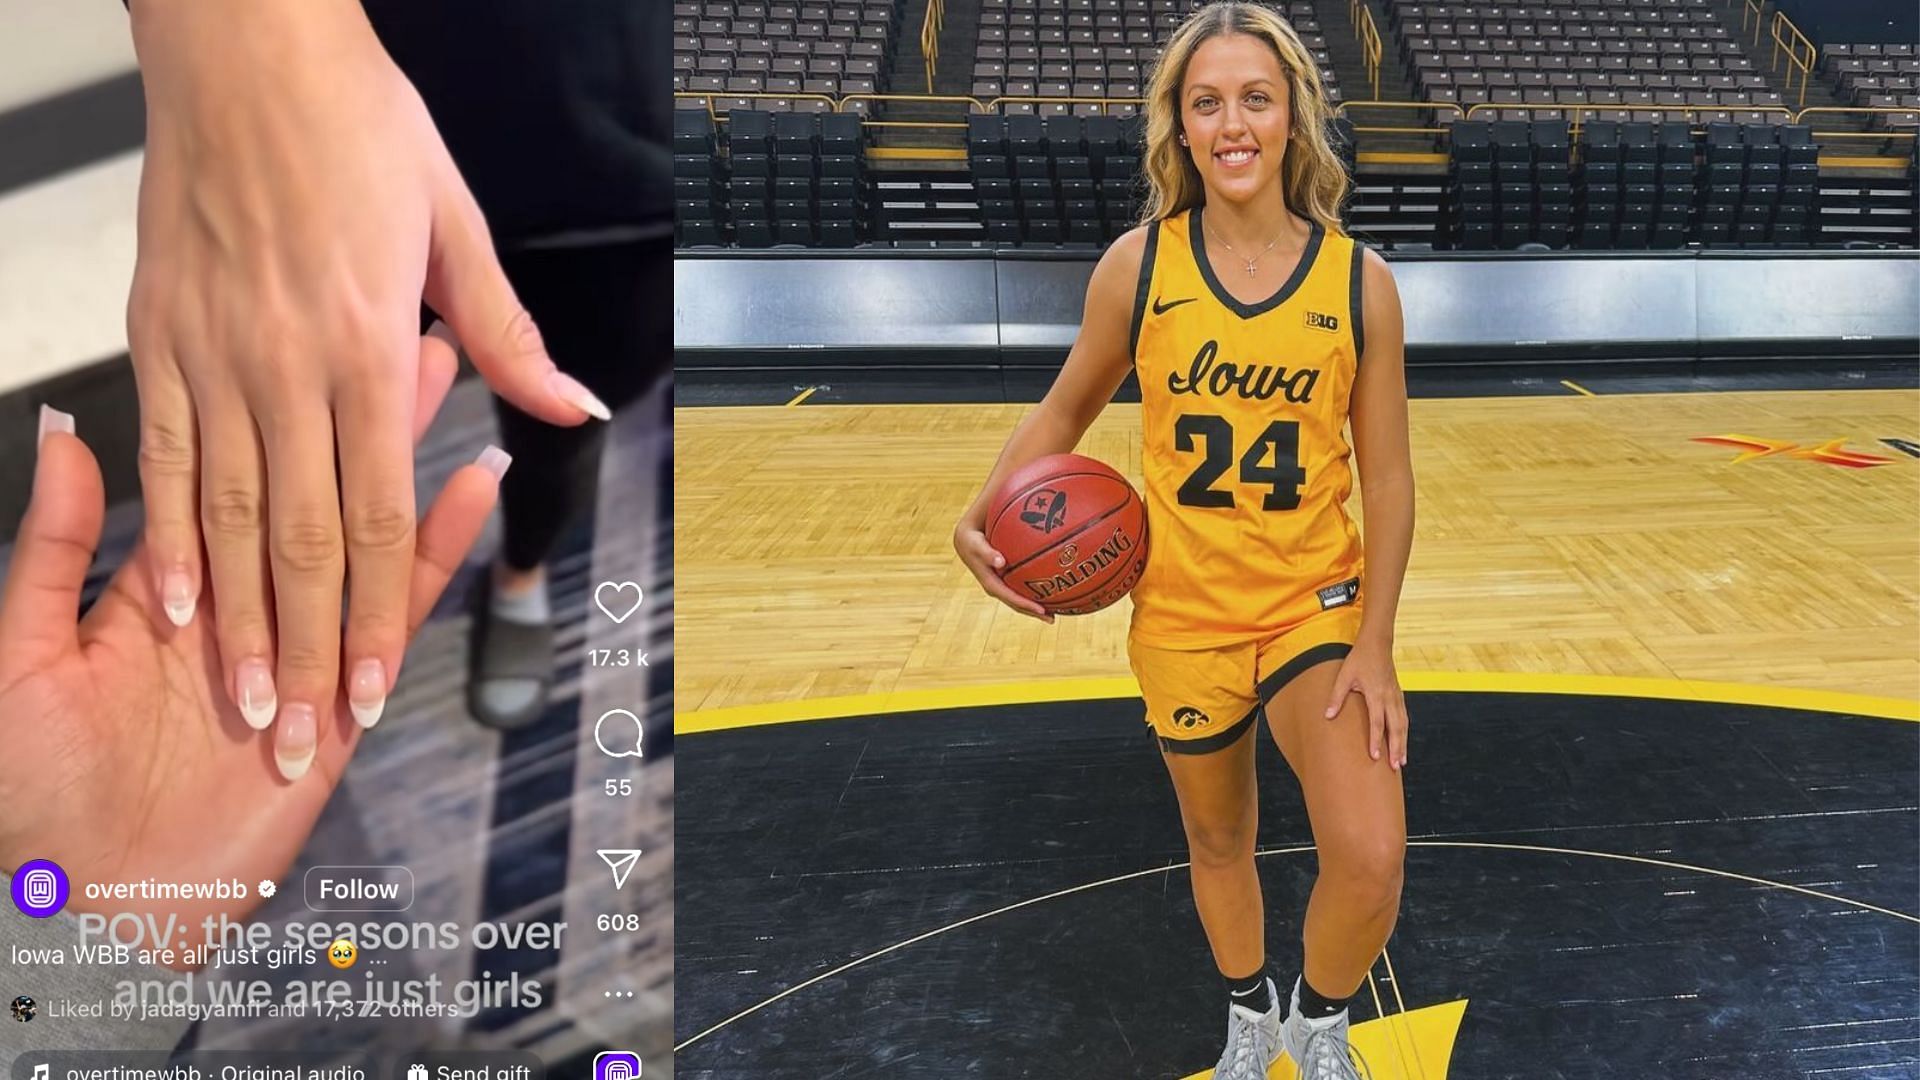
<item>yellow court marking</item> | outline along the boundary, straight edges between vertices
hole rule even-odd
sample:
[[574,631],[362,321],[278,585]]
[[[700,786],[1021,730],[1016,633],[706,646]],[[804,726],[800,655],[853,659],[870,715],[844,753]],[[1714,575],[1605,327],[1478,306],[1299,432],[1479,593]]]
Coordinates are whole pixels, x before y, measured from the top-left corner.
[[[1782,708],[1920,722],[1920,701],[1801,688],[1644,677],[1483,672],[1406,672],[1399,675],[1403,691],[1554,694],[1689,701]],[[1024,682],[817,698],[698,710],[675,716],[676,735],[816,720],[988,706],[1139,697],[1136,680],[1125,677]]]
[[1571,381],[1572,380],[1560,380],[1561,384],[1573,390],[1582,395],[1591,397],[1596,395],[1582,386]]
[[817,386],[808,386],[794,397],[785,403],[784,407],[791,408],[799,405],[820,388]]
[[[1451,1056],[1468,1003],[1462,999],[1411,1010],[1380,1019],[1352,1024],[1349,1030],[1350,1045],[1367,1064],[1371,1080],[1447,1080]],[[1267,1071],[1268,1080],[1293,1080],[1299,1075],[1292,1060],[1284,1055]],[[1210,1068],[1186,1078],[1190,1080],[1211,1080],[1213,1072]],[[1416,1056],[1409,1062],[1402,1043],[1411,1042]],[[1429,1071],[1423,1063],[1429,1060],[1440,1062],[1436,1070]]]

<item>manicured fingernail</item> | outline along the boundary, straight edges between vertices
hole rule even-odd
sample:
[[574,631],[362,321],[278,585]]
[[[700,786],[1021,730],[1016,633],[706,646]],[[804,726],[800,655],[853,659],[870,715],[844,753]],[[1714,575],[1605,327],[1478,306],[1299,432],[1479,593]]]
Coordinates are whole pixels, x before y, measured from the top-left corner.
[[1380,752],[1376,749],[1370,751],[1371,756],[1374,760],[1378,760],[1380,757]]
[[447,344],[457,353],[459,349],[459,343],[455,334],[444,321],[437,320],[428,328],[427,335],[435,338]]
[[255,731],[265,730],[272,725],[277,709],[276,692],[271,668],[262,660],[251,659],[240,662],[236,670],[237,695],[243,719]]
[[43,444],[46,436],[51,432],[61,432],[72,434],[76,431],[73,416],[43,405],[40,411],[36,446]]
[[307,773],[314,759],[317,742],[317,723],[315,711],[312,706],[304,704],[291,704],[281,711],[276,729],[275,759],[280,772],[288,781],[297,781]]
[[549,375],[547,385],[553,394],[597,419],[607,421],[611,419],[610,409],[583,385],[563,372],[556,370]]
[[197,594],[190,576],[184,569],[176,568],[167,572],[163,579],[161,593],[164,608],[169,619],[176,627],[186,627],[193,617],[197,606]]
[[512,456],[496,446],[488,445],[477,458],[475,463],[494,476],[497,481],[503,479],[512,462]]
[[370,658],[360,661],[353,669],[348,689],[350,710],[362,729],[371,729],[378,723],[384,710],[388,688],[383,662]]

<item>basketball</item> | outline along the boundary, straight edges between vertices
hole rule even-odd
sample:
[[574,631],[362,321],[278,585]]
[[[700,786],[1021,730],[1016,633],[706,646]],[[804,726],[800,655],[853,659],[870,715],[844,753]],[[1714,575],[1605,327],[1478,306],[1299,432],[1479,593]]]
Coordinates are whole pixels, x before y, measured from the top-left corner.
[[1009,477],[993,502],[985,531],[990,544],[1006,559],[1001,578],[1017,593],[1032,598],[1053,614],[1087,614],[1107,607],[1128,593],[1140,579],[1147,557],[1145,510],[1141,499],[1125,477],[1100,461],[1072,453],[1046,456],[1027,464]]

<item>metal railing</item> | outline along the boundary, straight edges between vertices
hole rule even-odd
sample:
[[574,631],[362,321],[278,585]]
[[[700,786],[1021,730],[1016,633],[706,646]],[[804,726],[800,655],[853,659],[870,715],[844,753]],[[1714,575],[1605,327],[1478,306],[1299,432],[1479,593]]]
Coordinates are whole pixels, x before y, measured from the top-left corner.
[[[1345,117],[1349,108],[1362,108],[1380,110],[1407,110],[1419,112],[1438,112],[1444,110],[1452,112],[1455,119],[1465,119],[1466,113],[1458,104],[1442,102],[1427,102],[1423,103],[1369,100],[1344,102],[1335,107],[1334,116]],[[1355,125],[1355,133],[1382,134],[1411,134],[1444,135],[1449,129],[1444,125],[1417,127],[1382,126],[1364,126]]]
[[1377,99],[1380,95],[1380,83],[1383,46],[1371,9],[1364,0],[1349,0],[1349,17],[1362,48],[1362,58],[1370,81],[1372,96]]
[[[1920,109],[1874,106],[1817,106],[1803,109],[1795,114],[1794,123],[1804,123],[1807,116],[1817,115],[1864,114],[1870,122],[1874,115],[1913,117],[1920,116]],[[1882,142],[1901,140],[1911,143],[1916,139],[1916,131],[1878,130],[1848,130],[1812,131],[1815,142],[1845,139]]]
[[938,57],[938,45],[939,35],[944,23],[944,0],[929,0],[920,35],[920,42],[923,55],[927,92],[933,93]]
[[1751,23],[1754,35],[1752,43],[1755,47],[1759,45],[1765,17],[1764,4],[1759,0],[1743,0],[1741,29],[1743,36]]
[[827,95],[804,93],[741,92],[718,91],[676,91],[673,96],[677,100],[699,100],[716,124],[725,121],[727,113],[714,107],[714,98],[787,101],[812,100],[824,102],[828,107],[827,111],[839,111],[833,98]]
[[[824,102],[832,112],[847,112],[854,102],[922,102],[967,105],[967,113],[993,114],[1007,104],[1094,104],[1106,109],[1120,104],[1143,108],[1145,99],[1134,97],[1077,97],[1003,96],[985,100],[963,95],[914,95],[883,93],[856,93],[837,98],[816,94],[749,93],[681,91],[674,94],[676,99],[699,100],[717,123],[725,120],[725,112],[714,107],[714,99],[777,100],[808,100]],[[1452,102],[1346,101],[1333,108],[1334,116],[1345,117],[1350,109],[1396,110],[1421,114],[1451,113],[1455,120],[1472,120],[1487,113],[1505,110],[1532,112],[1558,111],[1570,115],[1570,134],[1577,140],[1585,115],[1621,109],[1617,104],[1541,104],[1481,103],[1464,108]],[[1755,106],[1731,111],[1768,113],[1794,124],[1807,123],[1811,117],[1853,114],[1867,116],[1915,116],[1920,110],[1891,107],[1853,106],[1818,106],[1795,110],[1780,106]],[[1827,142],[1842,139],[1915,142],[1916,131],[1866,130],[1862,131],[1812,131],[1815,141]],[[1438,123],[1425,126],[1355,125],[1357,134],[1414,134],[1446,136],[1451,125]],[[965,129],[965,121],[873,120],[862,118],[862,128]],[[1665,106],[1655,111],[1684,113],[1696,118],[1701,113],[1730,111],[1722,107]],[[1888,165],[1906,163],[1903,159],[1889,159]]]
[[1800,74],[1800,95],[1796,106],[1803,109],[1811,72],[1818,59],[1817,49],[1798,29],[1783,11],[1775,10],[1771,30],[1774,45],[1769,69],[1777,72],[1783,56],[1786,64],[1784,86],[1788,94],[1792,92],[1793,75],[1796,68]]
[[1144,107],[1146,99],[1137,97],[1016,96],[1003,96],[990,99],[981,105],[982,112],[993,113],[999,106],[1009,103],[1054,104],[1090,104],[1100,106],[1103,112],[1116,105],[1127,105],[1139,109]]

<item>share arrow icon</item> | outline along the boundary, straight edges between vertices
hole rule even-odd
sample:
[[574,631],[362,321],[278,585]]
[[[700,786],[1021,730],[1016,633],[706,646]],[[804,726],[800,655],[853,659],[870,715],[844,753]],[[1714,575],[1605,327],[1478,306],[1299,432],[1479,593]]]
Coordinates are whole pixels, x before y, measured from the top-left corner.
[[643,852],[639,849],[602,849],[597,852],[613,873],[616,890],[623,889],[635,866],[639,857]]

